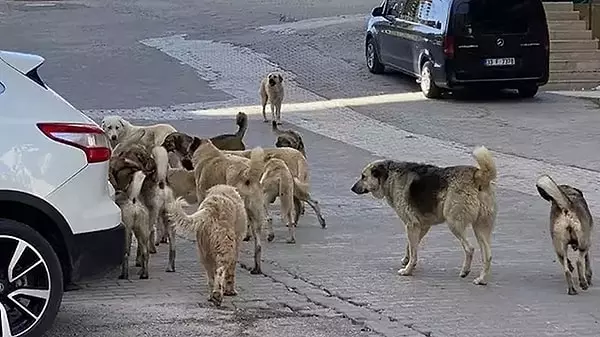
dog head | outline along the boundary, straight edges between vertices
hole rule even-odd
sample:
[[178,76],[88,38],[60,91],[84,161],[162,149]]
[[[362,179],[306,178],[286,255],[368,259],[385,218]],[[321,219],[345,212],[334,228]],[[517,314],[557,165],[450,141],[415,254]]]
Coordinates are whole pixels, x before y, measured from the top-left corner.
[[111,157],[109,163],[109,180],[113,185],[116,190],[126,191],[133,178],[134,173],[141,170],[146,176],[155,179],[157,170],[156,163],[153,157],[145,148],[140,145],[131,145],[118,154]]
[[166,137],[161,145],[169,152],[173,152],[183,158],[189,154],[189,150],[192,143],[195,137],[193,137],[181,132],[173,132]]
[[201,154],[204,149],[209,147],[216,149],[212,143],[209,139],[204,139],[197,137],[192,137],[185,147],[185,154],[181,154],[181,162],[182,166],[188,170],[194,170],[193,162],[192,159],[196,151],[200,151]]
[[103,118],[101,123],[101,127],[108,137],[113,147],[122,139],[126,132],[126,121],[122,117],[118,116],[107,116]]
[[367,165],[363,170],[361,174],[361,178],[352,186],[351,191],[357,194],[362,194],[371,193],[375,197],[380,199],[384,197],[383,187],[389,175],[388,168],[385,160],[378,160]]
[[268,82],[270,86],[274,86],[283,82],[283,78],[281,74],[276,72],[272,72],[267,75]]

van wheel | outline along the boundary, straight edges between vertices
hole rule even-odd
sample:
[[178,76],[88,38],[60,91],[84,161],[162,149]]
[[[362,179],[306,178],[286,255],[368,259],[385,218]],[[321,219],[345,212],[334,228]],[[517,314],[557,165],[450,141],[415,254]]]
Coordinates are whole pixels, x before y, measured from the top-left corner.
[[370,37],[367,41],[366,46],[366,60],[367,66],[370,72],[376,74],[384,74],[385,66],[380,62],[379,57],[375,43],[374,39]]
[[423,93],[425,97],[430,98],[439,98],[441,95],[441,89],[434,84],[433,75],[433,65],[431,61],[426,61],[422,67],[421,71],[420,82],[420,86]]
[[531,98],[535,96],[537,94],[538,90],[538,86],[534,84],[530,84],[532,85],[525,85],[518,88],[518,93],[519,97],[524,98]]
[[61,304],[63,293],[63,275],[59,260],[51,245],[37,232],[25,224],[12,220],[0,218],[0,331],[8,332],[8,336],[31,337],[43,335],[53,323]]

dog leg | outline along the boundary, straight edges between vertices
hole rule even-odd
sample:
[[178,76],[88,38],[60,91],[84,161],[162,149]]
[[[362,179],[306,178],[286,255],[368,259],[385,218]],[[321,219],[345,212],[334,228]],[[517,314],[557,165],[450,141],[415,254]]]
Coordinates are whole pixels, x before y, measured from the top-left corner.
[[[410,255],[410,246],[407,242],[406,246],[405,257],[401,260],[401,264],[403,268],[404,267],[408,264]],[[419,244],[427,233],[430,230],[431,226],[425,225],[422,226],[420,230]],[[418,262],[418,260],[415,264],[415,267]]]
[[557,256],[563,268],[568,288],[567,294],[572,295],[577,295],[577,292],[574,286],[572,276],[572,266],[569,260],[568,262],[567,249],[568,248],[567,244],[563,244],[560,242],[555,242],[554,244],[556,251]]
[[479,245],[482,259],[482,269],[479,276],[472,282],[477,285],[486,285],[488,281],[491,271],[492,252],[491,251],[491,235],[493,228],[494,215],[484,220],[478,219],[473,225],[473,230]]
[[264,211],[266,215],[267,235],[267,240],[268,242],[272,242],[275,236],[273,226],[273,220],[271,215],[270,214],[267,203],[265,201],[264,207]]
[[251,271],[251,274],[262,274],[261,265],[262,244],[261,239],[261,233],[262,223],[257,219],[264,219],[264,217],[260,217],[252,216],[249,220],[249,224],[251,221],[251,228],[252,236],[254,240],[254,267]]
[[586,277],[586,271],[585,258],[587,254],[587,250],[579,250],[579,255],[576,264],[577,264],[577,268],[579,283],[582,290],[587,290],[589,287]]
[[279,103],[275,105],[275,111],[276,123],[279,125],[281,125],[281,108],[282,102],[277,102]]
[[151,207],[149,207],[149,234],[150,232],[149,239],[149,244],[148,249],[150,254],[154,254],[158,252],[157,251],[155,245],[157,245],[156,238],[156,224],[158,221],[159,214],[159,210],[158,205],[151,205]]
[[134,232],[135,236],[138,242],[138,248],[140,252],[140,263],[141,269],[139,273],[139,279],[149,279],[148,270],[148,259],[149,261],[148,250],[149,234],[146,229],[135,227]]
[[261,93],[261,101],[262,109],[263,121],[266,123],[270,122],[269,121],[266,116],[266,107],[268,99],[267,95],[262,95]]
[[238,294],[235,288],[235,279],[236,265],[235,261],[232,263],[230,263],[226,271],[225,280],[225,286],[224,295],[227,296],[235,296]]
[[136,262],[135,266],[137,267],[141,267],[142,265],[142,248],[143,243],[138,240],[136,252]]
[[167,230],[168,232],[169,253],[168,256],[168,265],[166,271],[167,272],[175,272],[176,247],[176,238],[175,231],[172,227]]
[[[304,201],[311,206],[311,207],[315,213],[320,224],[322,228],[326,228],[326,223],[321,213],[321,210],[318,201],[315,200],[308,196],[309,197],[302,201]],[[299,217],[298,213],[300,212],[296,211],[296,219],[295,223],[297,223],[297,218]],[[298,209],[297,207],[296,210]]]
[[122,268],[121,273],[118,279],[127,279],[129,278],[128,274],[129,268],[129,259],[131,248],[131,240],[132,234],[130,229],[126,227],[125,236],[125,250],[122,262]]
[[466,225],[462,223],[449,223],[449,227],[454,236],[459,240],[465,254],[463,264],[459,275],[462,278],[466,277],[470,273],[474,249],[467,240],[466,235]]
[[212,291],[210,299],[216,306],[220,306],[222,303],[224,290],[225,274],[226,268],[219,263],[217,263],[218,267],[215,273],[214,282],[213,286],[211,290]]
[[417,253],[420,234],[420,228],[414,224],[410,225],[406,225],[406,231],[409,244],[409,261],[407,265],[402,269],[398,270],[398,274],[404,276],[411,276],[418,258]]
[[592,284],[592,273],[593,275],[591,263],[590,250],[588,249],[585,256],[586,276],[587,282],[590,287]]

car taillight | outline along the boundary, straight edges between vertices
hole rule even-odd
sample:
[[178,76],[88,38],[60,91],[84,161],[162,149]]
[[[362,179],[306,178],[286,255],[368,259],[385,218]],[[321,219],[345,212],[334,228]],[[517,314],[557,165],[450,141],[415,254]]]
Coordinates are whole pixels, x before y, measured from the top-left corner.
[[447,58],[453,58],[454,56],[455,49],[454,48],[454,38],[451,36],[446,36],[443,41],[443,51]]
[[84,151],[88,163],[95,163],[109,160],[111,153],[109,142],[107,137],[102,129],[92,124],[62,123],[38,123],[37,126],[46,136],[55,141],[78,148]]

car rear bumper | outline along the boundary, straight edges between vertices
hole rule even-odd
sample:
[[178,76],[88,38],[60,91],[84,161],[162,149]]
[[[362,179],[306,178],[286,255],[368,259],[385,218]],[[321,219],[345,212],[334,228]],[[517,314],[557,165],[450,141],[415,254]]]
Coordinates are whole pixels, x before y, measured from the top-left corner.
[[77,234],[73,236],[72,263],[72,269],[71,282],[79,281],[97,276],[101,276],[113,270],[121,264],[124,255],[125,243],[125,228],[122,223],[115,227],[99,231]]

